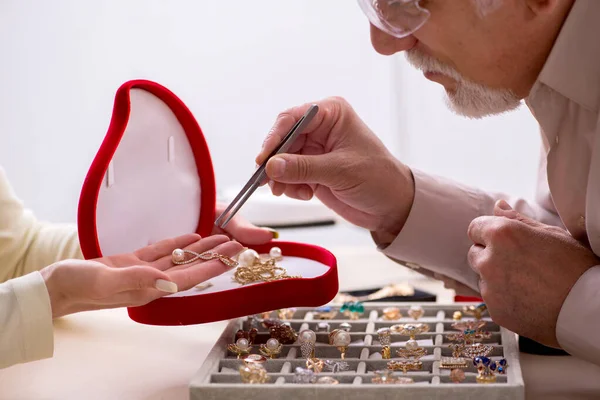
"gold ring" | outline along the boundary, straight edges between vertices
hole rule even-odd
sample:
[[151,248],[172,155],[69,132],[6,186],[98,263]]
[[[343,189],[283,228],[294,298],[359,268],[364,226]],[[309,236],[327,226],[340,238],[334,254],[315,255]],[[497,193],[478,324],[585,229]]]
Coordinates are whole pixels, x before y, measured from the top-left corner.
[[248,363],[244,365],[239,367],[239,372],[243,383],[252,384],[263,384],[269,381],[269,377],[265,368],[261,364],[255,363]]
[[383,320],[392,321],[400,319],[402,315],[399,308],[395,307],[388,307],[390,308],[385,308],[382,310],[383,314],[382,318]]

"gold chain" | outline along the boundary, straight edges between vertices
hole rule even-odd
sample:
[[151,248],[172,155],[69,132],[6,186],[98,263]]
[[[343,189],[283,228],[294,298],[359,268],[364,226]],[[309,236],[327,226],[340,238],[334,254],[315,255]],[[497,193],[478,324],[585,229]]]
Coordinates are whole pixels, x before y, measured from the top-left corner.
[[260,259],[255,261],[253,265],[249,266],[239,266],[236,270],[234,274],[233,280],[242,285],[258,282],[267,282],[284,279],[302,278],[299,276],[292,276],[288,275],[286,269],[281,267],[277,266],[274,258],[270,258],[262,262]]

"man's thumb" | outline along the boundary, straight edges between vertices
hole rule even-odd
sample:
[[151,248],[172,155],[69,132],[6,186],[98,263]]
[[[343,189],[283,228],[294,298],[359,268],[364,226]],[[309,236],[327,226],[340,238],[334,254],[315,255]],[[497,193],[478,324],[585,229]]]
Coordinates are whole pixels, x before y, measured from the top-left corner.
[[314,155],[281,154],[273,157],[267,164],[266,168],[266,172],[269,178],[277,182],[295,184],[321,184],[327,186],[331,186],[336,178],[333,173],[336,163],[330,154]]
[[155,268],[147,266],[131,266],[133,267],[128,267],[116,269],[119,273],[118,277],[120,285],[121,291],[155,289],[169,293],[176,293],[178,290],[177,284],[171,281],[167,274]]

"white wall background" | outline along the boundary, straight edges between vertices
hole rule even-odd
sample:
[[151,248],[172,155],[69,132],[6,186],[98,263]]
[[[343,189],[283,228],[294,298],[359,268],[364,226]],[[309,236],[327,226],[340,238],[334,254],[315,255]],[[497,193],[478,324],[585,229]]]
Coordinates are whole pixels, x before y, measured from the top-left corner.
[[115,90],[126,80],[138,78],[152,79],[174,90],[192,110],[207,136],[215,166],[219,189],[243,183],[254,169],[253,159],[277,114],[287,107],[333,95],[345,96],[372,128],[397,155],[420,168],[486,187],[530,196],[535,176],[539,141],[536,126],[526,110],[485,121],[468,121],[454,116],[444,107],[439,86],[428,82],[399,58],[378,56],[370,46],[368,26],[356,3],[348,0],[257,1],[133,0],[82,1],[78,0],[4,0],[0,2],[0,165],[4,167],[18,195],[42,219],[74,222],[80,186],[109,124]]

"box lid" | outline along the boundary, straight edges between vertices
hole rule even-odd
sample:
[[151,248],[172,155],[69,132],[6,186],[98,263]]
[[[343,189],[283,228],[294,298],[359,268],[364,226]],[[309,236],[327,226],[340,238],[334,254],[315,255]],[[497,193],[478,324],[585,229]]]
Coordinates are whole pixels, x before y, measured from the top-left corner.
[[[216,193],[214,172],[210,153],[202,131],[192,113],[174,93],[157,83],[146,80],[133,80],[123,84],[116,92],[112,118],[106,135],[84,181],[80,197],[78,212],[79,239],[84,257],[88,259],[134,251],[160,240],[194,232],[206,237],[212,233],[215,216]],[[146,305],[127,309],[131,318],[142,323],[164,325],[194,324],[228,319],[281,308],[303,306],[319,306],[333,299],[338,289],[336,260],[333,254],[320,247],[300,243],[276,242],[285,255],[283,263],[289,274],[303,277],[241,286],[233,283],[228,272],[210,282],[214,285],[207,290],[193,289],[160,298]],[[274,243],[253,247],[257,252],[267,253]]]

